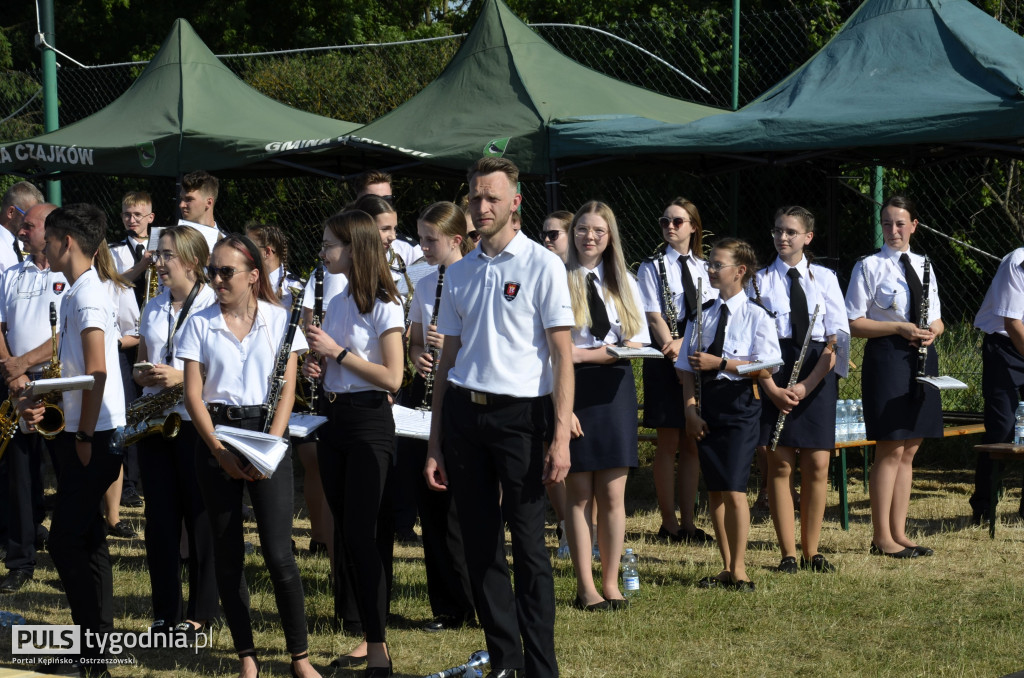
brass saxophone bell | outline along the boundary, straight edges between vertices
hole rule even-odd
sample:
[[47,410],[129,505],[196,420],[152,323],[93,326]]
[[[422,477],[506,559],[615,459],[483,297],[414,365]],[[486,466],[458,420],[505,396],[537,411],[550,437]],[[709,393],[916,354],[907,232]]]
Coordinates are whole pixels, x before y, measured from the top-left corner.
[[60,407],[55,404],[49,403],[45,403],[43,418],[35,427],[37,431],[44,439],[51,440],[64,430],[65,426],[65,421],[64,414]]

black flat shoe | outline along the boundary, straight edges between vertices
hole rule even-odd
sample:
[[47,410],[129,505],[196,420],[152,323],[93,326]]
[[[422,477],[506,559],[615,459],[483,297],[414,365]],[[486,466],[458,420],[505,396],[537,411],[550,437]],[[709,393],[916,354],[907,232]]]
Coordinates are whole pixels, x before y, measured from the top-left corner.
[[258,658],[256,657],[256,653],[255,649],[251,649],[253,650],[248,650],[238,653],[238,656],[240,661],[246,657],[251,657],[255,663],[256,669],[256,674],[257,678],[260,674],[260,664]]
[[697,588],[705,589],[724,588],[728,582],[724,580],[720,579],[716,576],[709,576],[699,579],[696,583]]
[[122,520],[115,523],[117,524],[107,526],[107,532],[109,536],[126,539],[136,538],[137,534],[130,524],[126,521]]
[[777,569],[780,573],[791,574],[796,574],[798,570],[796,558],[791,556],[787,556],[782,559]]
[[607,599],[606,602],[608,602],[611,610],[619,610],[628,608],[630,605],[630,600],[622,598],[624,599]]
[[295,662],[304,659],[308,659],[308,651],[303,653],[292,657],[290,667],[290,675],[294,678],[299,678],[298,674],[295,668]]
[[[917,557],[928,557],[934,555],[934,550],[930,548],[919,545],[911,548],[915,553]],[[1,587],[0,591],[2,591]]]
[[26,570],[12,570],[0,583],[0,593],[5,594],[12,594],[18,591],[29,581],[33,579],[33,573]]
[[685,539],[681,530],[675,533],[669,532],[663,525],[659,530],[656,538],[660,541],[671,543],[682,543]]
[[728,588],[741,592],[754,592],[756,587],[753,581],[745,580],[741,580],[739,581],[731,582]]
[[899,559],[915,558],[919,556],[913,548],[905,548],[897,552],[891,553],[883,551],[872,543],[869,551],[871,555],[876,555]]
[[589,612],[611,609],[611,605],[609,601],[605,600],[589,605],[584,604],[578,595],[571,605],[576,609]]
[[815,554],[809,561],[801,557],[800,565],[801,569],[810,570],[814,572],[825,573],[831,573],[836,571],[836,568],[820,554]]
[[182,621],[173,627],[171,632],[185,638],[190,645],[196,640],[197,636],[205,632],[207,628],[207,624],[202,624],[197,628],[191,621]]
[[390,660],[388,666],[376,667],[367,667],[364,671],[363,678],[387,678],[393,675],[393,665]]
[[350,655],[342,655],[330,662],[329,666],[333,668],[350,668],[359,666],[367,662],[367,655],[357,657]]
[[679,535],[684,543],[697,545],[714,544],[714,538],[699,528],[695,528],[693,533],[689,533],[681,529]]

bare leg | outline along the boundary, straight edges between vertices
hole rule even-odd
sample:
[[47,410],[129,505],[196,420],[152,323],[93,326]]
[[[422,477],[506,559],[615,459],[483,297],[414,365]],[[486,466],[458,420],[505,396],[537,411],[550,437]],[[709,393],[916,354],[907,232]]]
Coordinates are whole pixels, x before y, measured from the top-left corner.
[[731,557],[730,545],[727,540],[726,533],[726,519],[725,496],[725,492],[709,492],[709,510],[715,536],[719,548],[723,563],[723,572],[729,573]]
[[831,450],[801,450],[800,457],[802,483],[801,496],[801,545],[803,556],[808,560],[819,552],[820,537],[826,503],[828,470]]
[[662,527],[673,535],[679,532],[679,524],[676,517],[675,482],[675,464],[676,452],[679,445],[680,430],[675,428],[658,428],[653,470],[655,488],[662,519]]
[[572,561],[577,581],[577,595],[582,604],[589,605],[601,602],[603,598],[597,591],[593,578],[591,535],[589,526],[591,514],[589,508],[594,492],[594,474],[590,472],[569,473],[565,480],[566,494],[566,528]]
[[904,441],[903,452],[895,479],[889,523],[893,540],[903,547],[914,547],[918,545],[906,536],[906,525],[912,488],[912,466],[913,460],[923,440],[919,438]]
[[688,436],[680,436],[678,462],[677,489],[680,513],[680,523],[683,530],[688,534],[692,535],[696,529],[694,521],[695,505],[698,489],[700,469],[696,441]]
[[594,473],[594,489],[600,517],[597,526],[599,550],[601,556],[602,578],[602,591],[605,599],[621,599],[622,595],[619,589],[618,581],[619,565],[624,542],[626,517],[624,503],[624,498],[628,469],[623,467],[598,471]]
[[877,441],[876,446],[876,456],[870,472],[870,501],[872,517],[873,539],[875,546],[885,552],[892,553],[899,551],[903,548],[894,538],[891,530],[892,510],[894,491],[904,449],[904,441]]
[[561,523],[565,521],[565,508],[566,492],[564,483],[553,484],[547,486],[547,493],[549,500],[559,522]]
[[778,446],[775,451],[767,453],[765,472],[768,482],[768,496],[771,515],[783,557],[796,557],[794,510],[792,495],[790,491],[792,474],[796,455],[795,449],[787,446]]
[[730,558],[725,567],[731,572],[733,581],[744,581],[748,580],[744,561],[750,525],[750,511],[745,492],[723,492],[724,509],[724,526],[729,545]]
[[108,525],[113,526],[120,522],[119,508],[124,476],[123,463],[117,479],[107,489],[103,497],[104,508]]

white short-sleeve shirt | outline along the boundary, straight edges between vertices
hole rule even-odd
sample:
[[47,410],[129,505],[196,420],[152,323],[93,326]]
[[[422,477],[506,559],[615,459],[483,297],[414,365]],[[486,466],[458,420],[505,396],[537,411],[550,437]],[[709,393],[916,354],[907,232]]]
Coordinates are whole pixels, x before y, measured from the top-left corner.
[[[199,363],[207,370],[202,399],[207,403],[219,403],[241,406],[265,404],[269,390],[269,381],[273,373],[289,322],[289,313],[283,307],[260,300],[258,304],[255,321],[248,334],[239,342],[225,322],[218,303],[190,315],[182,328],[175,355],[181,361],[191,360]],[[290,353],[300,353],[308,349],[304,335],[296,330]]]
[[[58,315],[69,286],[63,274],[48,269],[39,269],[30,255],[24,261],[4,271],[0,281],[0,322],[5,323],[7,343],[12,355],[19,356],[39,346],[52,338],[49,314],[49,306],[51,302],[55,304]],[[41,369],[45,362],[29,368],[29,372]]]
[[5,227],[0,226],[0,272],[5,271],[13,267],[19,263],[17,255],[14,250],[16,239],[14,235]]
[[[142,314],[140,333],[145,340],[149,362],[156,364],[168,364],[175,369],[183,370],[185,363],[175,355],[174,347],[180,340],[187,318],[182,321],[181,327],[172,335],[180,315],[180,310],[175,310],[171,303],[169,289],[148,302]],[[189,310],[189,316],[216,303],[216,296],[211,287],[204,284],[197,294]],[[182,403],[173,409],[186,420],[191,420]],[[162,390],[159,386],[148,386],[143,388],[143,394],[155,394]],[[166,360],[170,353],[170,362]]]
[[[124,393],[119,364],[117,342],[120,335],[116,325],[116,312],[112,298],[93,268],[82,274],[69,289],[60,310],[60,322],[61,330],[59,352],[63,377],[80,376],[85,374],[82,334],[85,330],[96,328],[103,332],[104,340],[106,377],[101,406],[95,429],[100,431],[111,430],[125,424],[125,410]],[[82,391],[68,391],[63,393],[63,407],[65,418],[65,431],[78,432],[82,405]]]
[[[589,273],[595,274],[598,293],[604,302],[605,308],[610,324],[610,329],[604,337],[594,337],[589,326],[572,329],[572,340],[575,345],[582,348],[593,348],[608,345],[621,345],[627,341],[639,343],[645,345],[650,343],[649,329],[645,318],[641,314],[639,331],[631,337],[624,336],[622,323],[619,312],[614,302],[607,294],[605,286],[606,281],[604,264],[600,261],[596,268],[592,270],[581,267],[585,282]],[[636,308],[640,314],[643,307],[638,286],[632,275],[627,275],[627,283],[629,292],[633,297]]]
[[[404,313],[401,304],[376,300],[370,312],[366,314],[360,313],[352,296],[346,292],[335,297],[328,307],[322,329],[343,348],[347,348],[350,353],[377,364],[383,364],[380,336],[389,329],[404,330]],[[329,392],[339,393],[384,390],[357,376],[335,361],[327,359],[324,377],[324,389]]]
[[[687,357],[698,351],[705,353],[714,340],[723,304],[729,307],[729,316],[725,331],[722,358],[754,362],[781,360],[781,351],[775,326],[768,312],[747,297],[745,293],[741,292],[726,300],[718,299],[703,312],[702,346],[696,347],[696,327],[693,321],[687,323],[682,346],[686,349],[681,351],[674,367],[687,372],[693,372]],[[716,379],[738,380],[747,378],[730,372],[718,371]],[[778,371],[777,366],[772,372]]]
[[1024,248],[1018,248],[1005,256],[1002,260],[984,298],[983,302],[974,320],[974,326],[987,334],[995,333],[1008,336],[1004,326],[1005,319],[1024,320]]
[[[800,273],[800,284],[807,300],[808,320],[813,317],[815,306],[819,306],[819,313],[812,332],[812,341],[823,342],[828,337],[842,332],[848,334],[849,328],[844,299],[835,273],[829,269],[809,262],[805,256],[795,267]],[[800,344],[805,337],[792,337],[792,325],[790,301],[791,281],[787,274],[791,267],[780,258],[776,258],[772,264],[756,273],[757,285],[763,305],[773,314],[779,338],[792,338]],[[748,290],[752,295],[754,290]]]
[[460,336],[461,346],[449,375],[449,382],[473,390],[519,397],[534,397],[551,394],[554,383],[546,330],[560,327],[571,328],[574,324],[565,266],[558,256],[518,232],[504,249],[493,258],[486,255],[480,246],[447,269],[438,322],[438,333],[448,336]]
[[102,282],[115,306],[116,314],[116,323],[119,333],[118,338],[126,336],[137,336],[140,318],[139,306],[134,294],[133,288],[120,288],[112,280]]
[[[900,260],[901,253],[884,244],[880,250],[859,260],[854,266],[846,296],[846,311],[849,319],[854,320],[863,317],[873,320],[899,322],[910,322],[910,292]],[[934,266],[930,266],[930,271],[928,324],[942,317]],[[909,252],[909,260],[924,286],[924,255]]]
[[[718,297],[718,291],[711,287],[704,261],[695,257],[692,252],[686,255],[682,255],[669,246],[664,256],[666,281],[671,292],[670,299],[677,310],[677,317],[681,322],[685,304],[682,277],[682,266],[686,266],[687,272],[693,282],[696,291],[698,280],[701,280],[701,304]],[[645,313],[660,313],[667,320],[662,301],[662,284],[659,268],[658,255],[644,260],[638,270],[638,283]]]

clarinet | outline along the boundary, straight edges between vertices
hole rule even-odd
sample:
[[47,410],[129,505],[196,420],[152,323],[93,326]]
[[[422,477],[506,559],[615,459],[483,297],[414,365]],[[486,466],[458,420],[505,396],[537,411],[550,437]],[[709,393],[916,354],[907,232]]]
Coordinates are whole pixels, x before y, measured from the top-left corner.
[[[923,291],[919,306],[918,328],[923,330],[929,328],[928,317],[930,304],[929,303],[930,271],[930,259],[925,255],[924,262]],[[926,364],[928,352],[928,348],[922,345],[918,349],[918,367],[917,376],[922,377],[926,376]]]
[[668,283],[665,262],[665,250],[667,247],[667,242],[660,250],[658,256],[658,266],[661,285],[661,301],[670,330],[671,338],[674,340],[679,338],[678,325],[678,313],[674,303],[672,301],[672,294]]
[[[820,309],[820,303],[815,308],[810,324],[803,340],[801,350],[795,362],[787,385],[787,389],[791,388],[796,384],[810,344],[813,331]],[[776,450],[784,425],[786,414],[780,411],[774,430],[770,448],[773,453]]]
[[285,374],[290,356],[292,343],[297,329],[302,310],[302,302],[305,290],[305,281],[301,281],[299,288],[291,288],[293,299],[288,326],[273,370],[270,376],[266,409],[267,413],[263,433],[269,433],[274,416],[286,382]]
[[[697,287],[697,293],[698,306],[695,319],[696,349],[698,352],[703,351],[703,309],[701,304],[702,296],[702,286],[703,278],[698,276]],[[701,416],[702,388],[701,371],[698,367],[694,375],[694,391],[696,407],[698,416]]]
[[[314,305],[310,325],[317,328],[321,327],[323,311],[323,292],[324,266],[322,262],[316,268],[314,272]],[[311,414],[318,414],[318,396],[320,379],[309,378],[307,381],[309,385],[308,405]],[[319,360],[319,356],[310,350],[305,359],[315,361]]]
[[[426,387],[424,397],[421,406],[417,409],[429,411],[431,408],[432,394],[435,376],[440,353],[440,349],[435,346],[429,346],[428,351],[431,358],[431,368],[425,377]],[[435,301],[429,323],[429,325],[436,325],[442,293],[445,270],[446,266],[442,265],[438,267],[438,279],[435,294]]]

